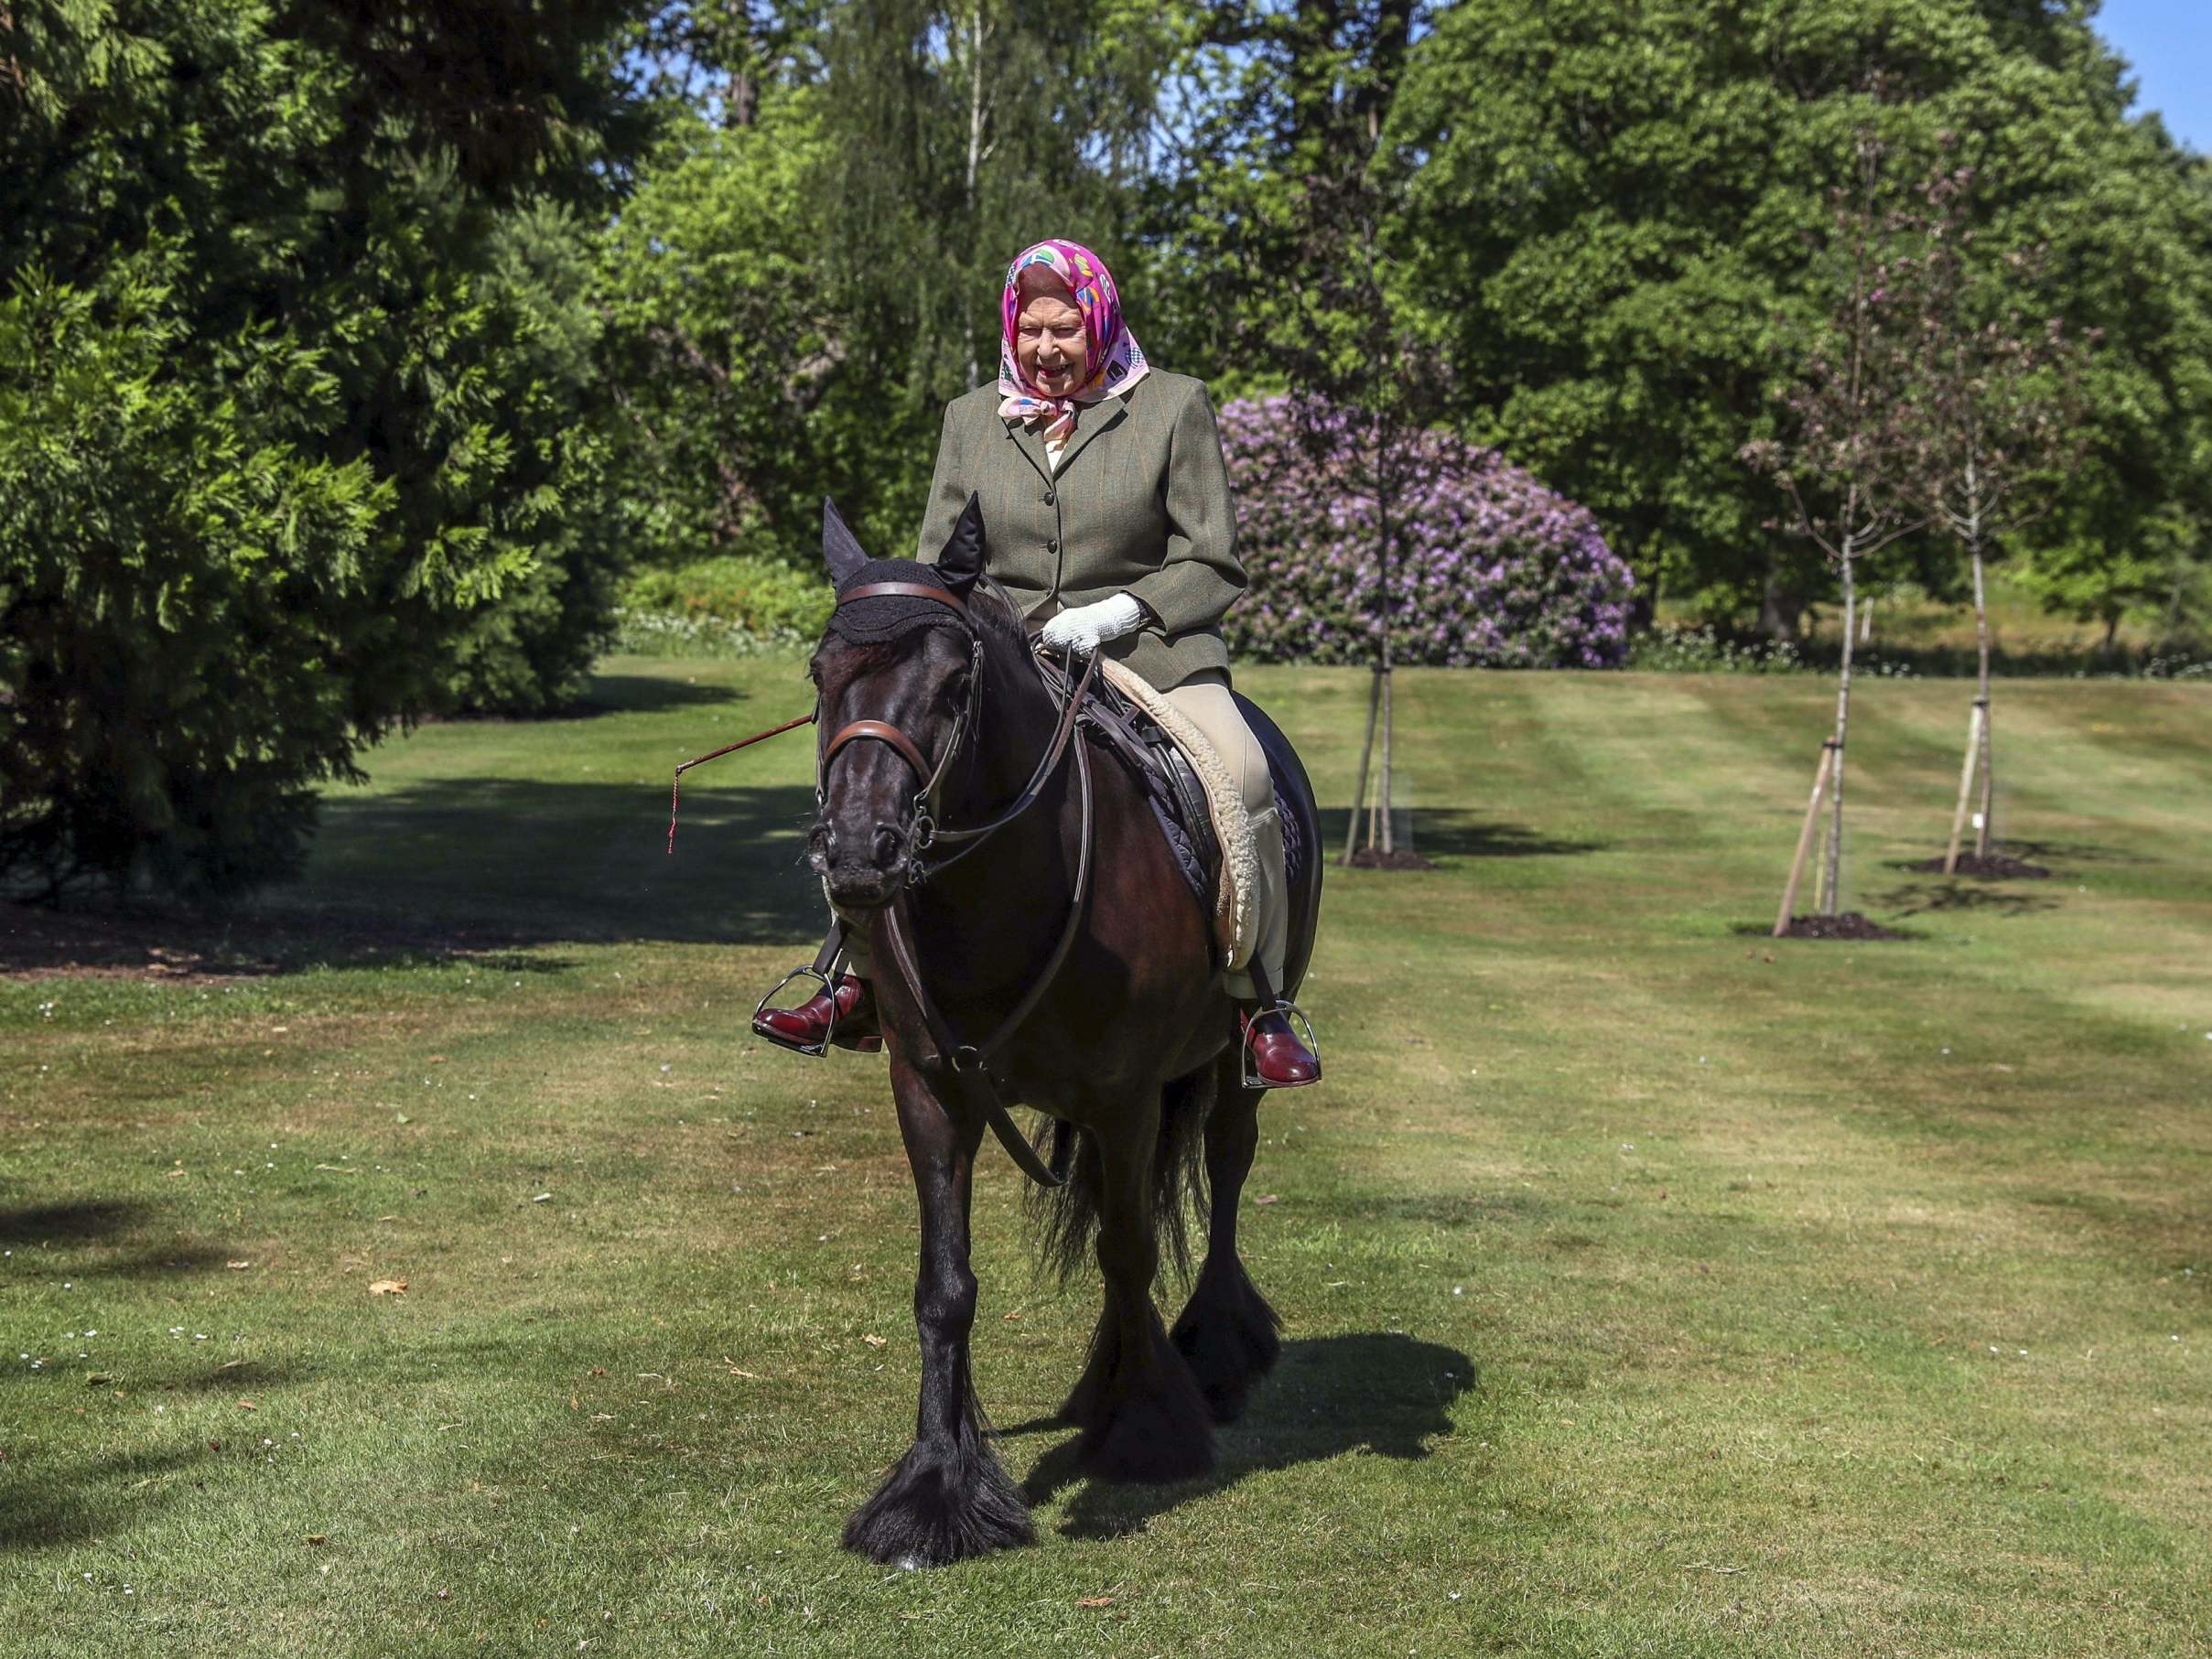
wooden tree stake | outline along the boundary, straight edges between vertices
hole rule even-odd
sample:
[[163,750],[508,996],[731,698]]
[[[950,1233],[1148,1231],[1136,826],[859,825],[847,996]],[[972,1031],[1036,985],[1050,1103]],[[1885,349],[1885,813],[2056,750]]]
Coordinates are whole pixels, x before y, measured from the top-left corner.
[[1824,743],[1801,832],[1772,935],[1778,938],[1786,936],[1807,857],[1815,837],[1822,801],[1837,749],[1833,739]]

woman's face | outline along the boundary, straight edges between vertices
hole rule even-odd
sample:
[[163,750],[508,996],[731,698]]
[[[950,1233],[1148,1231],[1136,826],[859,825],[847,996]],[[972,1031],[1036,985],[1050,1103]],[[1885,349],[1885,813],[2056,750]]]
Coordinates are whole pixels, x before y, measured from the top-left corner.
[[1055,283],[1050,285],[1024,286],[1021,307],[1016,318],[1015,353],[1020,369],[1028,382],[1050,397],[1069,396],[1084,383],[1086,365],[1086,341],[1083,317],[1069,289]]

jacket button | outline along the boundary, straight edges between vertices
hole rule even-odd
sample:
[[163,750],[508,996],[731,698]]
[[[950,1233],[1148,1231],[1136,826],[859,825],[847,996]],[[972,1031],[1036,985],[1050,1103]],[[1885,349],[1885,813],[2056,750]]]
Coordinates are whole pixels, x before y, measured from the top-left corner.
[[1056,505],[1056,496],[1054,491],[1048,489],[1044,496],[1044,502],[1048,505]]
[[1056,555],[1059,553],[1061,543],[1056,537],[1048,541],[1048,551]]

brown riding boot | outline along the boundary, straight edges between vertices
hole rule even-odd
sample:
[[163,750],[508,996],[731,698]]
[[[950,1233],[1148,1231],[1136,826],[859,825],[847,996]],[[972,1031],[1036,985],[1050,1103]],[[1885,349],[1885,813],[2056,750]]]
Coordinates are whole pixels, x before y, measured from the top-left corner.
[[836,983],[834,1009],[830,992],[819,992],[804,1004],[786,1009],[762,1008],[753,1018],[753,1031],[766,1040],[804,1053],[819,1054],[829,1042],[859,1052],[876,1052],[883,1047],[865,980],[846,974]]
[[[1268,1089],[1303,1086],[1321,1080],[1321,1061],[1295,1029],[1290,1016],[1298,1011],[1289,1004],[1279,1003],[1256,1013],[1240,1013],[1245,1047],[1250,1061],[1246,1069],[1246,1084]],[[1301,1012],[1298,1022],[1305,1023]]]

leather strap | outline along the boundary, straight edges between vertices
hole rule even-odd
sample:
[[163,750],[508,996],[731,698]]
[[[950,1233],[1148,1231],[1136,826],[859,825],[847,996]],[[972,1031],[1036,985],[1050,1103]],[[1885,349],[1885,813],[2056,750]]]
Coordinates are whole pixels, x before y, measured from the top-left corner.
[[1095,675],[1097,659],[1095,652],[1086,658],[1084,671],[1070,691],[1054,736],[1022,792],[1007,810],[985,824],[955,829],[937,829],[934,840],[957,846],[959,850],[928,867],[933,876],[976,849],[983,841],[1031,806],[1064,756],[1084,707],[1084,697]]
[[917,598],[944,603],[964,617],[968,613],[966,602],[949,589],[933,585],[900,582],[882,582],[864,585],[838,594],[836,600],[838,606],[867,598],[880,597]]
[[824,774],[838,752],[850,742],[871,738],[890,744],[912,766],[919,780],[926,784],[933,777],[932,768],[919,749],[906,734],[890,723],[873,719],[859,719],[847,724],[831,738],[825,749],[821,764]]
[[1032,1180],[1048,1189],[1064,1185],[1067,1178],[1046,1166],[1000,1101],[988,1068],[990,1058],[1012,1037],[1042,1000],[1069,955],[1086,913],[1095,834],[1095,808],[1088,750],[1079,743],[1075,750],[1078,779],[1080,835],[1077,869],[1068,915],[1047,964],[1012,1010],[979,1046],[963,1045],[923,985],[905,921],[906,899],[902,893],[883,914],[892,960],[939,1050],[937,1058],[958,1078],[971,1082],[988,1126],[1013,1160]]

